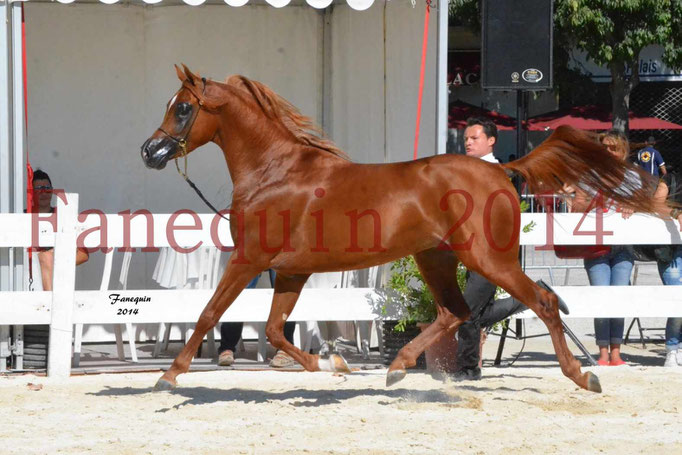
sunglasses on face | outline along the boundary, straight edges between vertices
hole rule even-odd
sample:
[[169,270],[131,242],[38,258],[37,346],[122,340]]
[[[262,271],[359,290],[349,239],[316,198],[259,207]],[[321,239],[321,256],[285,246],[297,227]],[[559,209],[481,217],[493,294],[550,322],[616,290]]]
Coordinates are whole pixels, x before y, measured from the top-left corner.
[[44,191],[48,191],[53,189],[53,187],[49,186],[36,186],[35,185],[34,190],[38,190],[38,191],[42,190]]

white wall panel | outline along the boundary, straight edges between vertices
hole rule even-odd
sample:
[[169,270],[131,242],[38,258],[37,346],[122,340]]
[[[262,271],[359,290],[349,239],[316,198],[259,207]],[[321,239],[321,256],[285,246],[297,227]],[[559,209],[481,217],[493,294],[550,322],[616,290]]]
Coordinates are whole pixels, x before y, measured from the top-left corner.
[[[354,159],[361,162],[384,162],[384,144],[386,140],[388,162],[412,160],[417,105],[424,19],[423,4],[413,8],[409,2],[388,2],[384,12],[384,2],[377,2],[361,15],[342,4],[334,8],[332,27],[333,38],[332,89],[332,136],[337,143],[347,150]],[[419,157],[435,155],[435,102],[436,14],[432,11],[429,27],[429,45],[425,78],[419,150]],[[385,17],[386,57],[385,67],[386,87],[386,118],[384,118],[384,13]],[[388,128],[384,140],[384,127]]]
[[[388,145],[390,161],[402,161],[411,160],[413,156],[415,124],[416,118],[425,10],[423,3],[417,2],[416,8],[412,7],[410,2],[389,2],[387,10],[387,55],[388,63],[387,86],[387,105]],[[436,72],[437,38],[437,14],[433,10],[430,15],[428,49],[424,85],[419,147],[419,158],[436,154],[435,129]]]
[[332,16],[332,79],[331,83],[332,89],[332,127],[329,133],[336,143],[356,161],[366,163],[378,163],[384,161],[384,103],[383,80],[384,75],[383,62],[383,3],[378,2],[372,7],[361,14],[342,4],[335,7]]
[[[99,209],[109,213],[145,206],[146,172],[139,155],[140,143],[147,133],[144,122],[144,44],[142,40],[144,25],[144,8],[118,6],[40,4],[25,4],[28,86],[28,147],[33,169],[41,168],[49,173],[55,187],[80,194],[80,209]],[[96,289],[99,285],[104,261],[100,254],[91,254],[91,262],[77,269],[77,286],[82,289]],[[146,275],[144,268],[137,272],[131,281],[143,285]]]

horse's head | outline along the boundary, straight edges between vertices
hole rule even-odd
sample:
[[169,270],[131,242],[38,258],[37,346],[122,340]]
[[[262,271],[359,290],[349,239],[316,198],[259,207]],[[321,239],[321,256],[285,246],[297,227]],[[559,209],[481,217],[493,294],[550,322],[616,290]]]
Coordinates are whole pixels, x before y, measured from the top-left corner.
[[210,106],[206,99],[207,80],[194,74],[183,64],[184,71],[175,65],[178,77],[182,83],[182,87],[168,102],[165,116],[161,125],[154,133],[141,147],[141,155],[146,167],[162,170],[170,159],[181,157],[211,140],[214,136],[217,124],[212,113],[214,107]]

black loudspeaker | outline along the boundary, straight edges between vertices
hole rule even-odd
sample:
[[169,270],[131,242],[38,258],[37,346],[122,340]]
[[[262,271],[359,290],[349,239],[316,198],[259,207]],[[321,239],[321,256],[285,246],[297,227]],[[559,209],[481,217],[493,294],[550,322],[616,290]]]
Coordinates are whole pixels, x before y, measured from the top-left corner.
[[482,25],[481,86],[487,89],[514,90],[542,90],[551,89],[553,81],[552,66],[553,0],[482,0]]

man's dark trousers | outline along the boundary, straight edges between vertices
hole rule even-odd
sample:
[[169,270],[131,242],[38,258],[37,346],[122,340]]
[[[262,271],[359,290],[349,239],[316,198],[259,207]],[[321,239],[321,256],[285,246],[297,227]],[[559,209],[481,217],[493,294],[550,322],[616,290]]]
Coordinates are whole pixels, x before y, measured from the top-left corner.
[[478,367],[479,359],[480,333],[482,328],[491,326],[526,308],[524,304],[511,297],[494,300],[495,293],[497,286],[476,272],[468,271],[466,287],[463,293],[464,299],[471,311],[471,318],[459,327],[458,332],[457,371],[472,370]]

